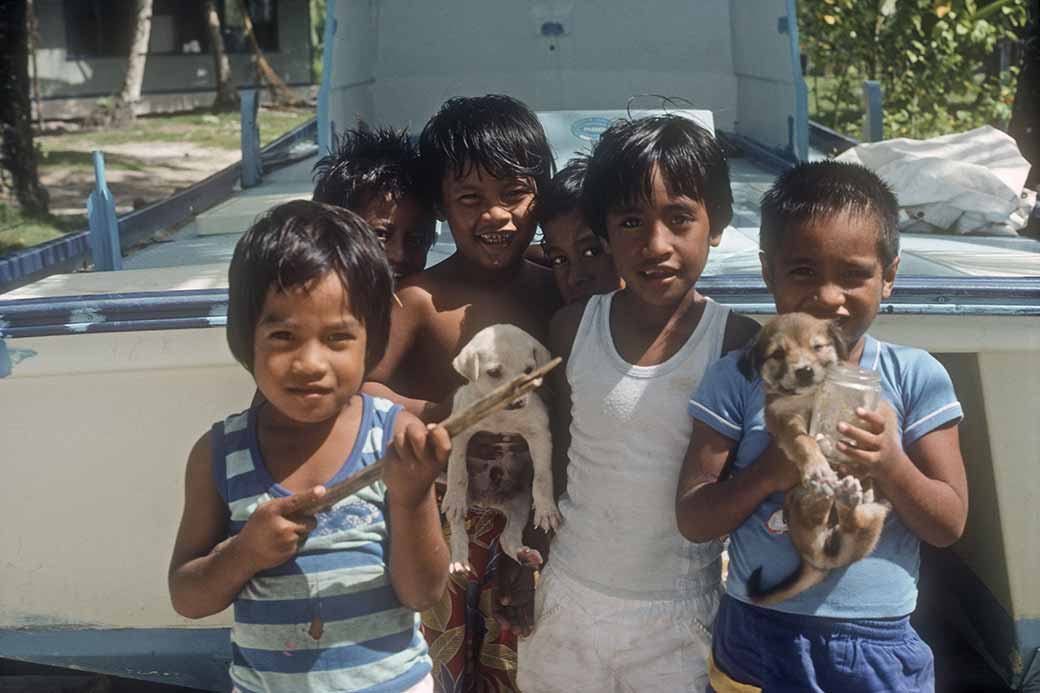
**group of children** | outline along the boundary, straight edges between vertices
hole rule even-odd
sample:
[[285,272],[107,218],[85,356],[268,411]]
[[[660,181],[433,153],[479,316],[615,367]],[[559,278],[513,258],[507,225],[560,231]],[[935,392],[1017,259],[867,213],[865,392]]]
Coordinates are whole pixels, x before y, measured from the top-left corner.
[[[666,115],[616,122],[602,134],[590,155],[555,172],[551,150],[536,116],[515,98],[488,96],[450,99],[422,130],[416,150],[403,132],[362,129],[345,134],[334,153],[319,163],[315,202],[292,202],[269,211],[241,238],[229,271],[228,339],[234,356],[253,374],[259,393],[249,410],[229,416],[200,438],[187,460],[185,508],[170,567],[170,592],[177,612],[197,618],[234,606],[232,681],[238,691],[922,691],[934,688],[932,655],[907,620],[915,607],[919,540],[942,546],[958,539],[967,515],[967,491],[957,432],[961,411],[946,371],[921,350],[879,342],[866,332],[891,289],[899,262],[895,199],[878,177],[859,166],[829,162],[801,164],[781,176],[762,202],[761,269],[780,313],[802,311],[837,322],[851,346],[850,361],[880,372],[887,407],[840,425],[847,455],[874,464],[876,485],[895,509],[875,553],[795,598],[766,609],[750,604],[744,587],[760,564],[767,586],[788,573],[798,558],[777,517],[784,492],[800,481],[764,432],[762,384],[738,373],[735,355],[757,332],[757,324],[700,294],[697,282],[733,213],[727,159],[712,135],[685,117]],[[563,524],[554,538],[529,528],[524,540],[549,559],[539,578],[496,550],[501,517],[475,507],[467,517],[473,573],[449,578],[436,481],[452,445],[440,422],[450,412],[452,391],[462,382],[450,361],[479,329],[500,322],[520,326],[566,360],[550,378],[554,471]],[[383,457],[384,480],[320,513],[311,510],[328,486]],[[468,461],[529,454],[523,439],[483,433],[467,449]],[[424,270],[437,217],[448,222],[457,250],[443,262]],[[526,259],[539,225],[546,268]],[[730,569],[722,585],[722,540],[729,536]]]

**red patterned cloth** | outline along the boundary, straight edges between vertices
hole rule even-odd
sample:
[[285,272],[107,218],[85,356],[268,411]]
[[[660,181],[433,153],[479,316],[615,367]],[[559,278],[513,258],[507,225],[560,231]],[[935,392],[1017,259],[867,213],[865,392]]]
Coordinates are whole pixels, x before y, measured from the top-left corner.
[[[513,560],[501,553],[498,540],[505,524],[505,516],[496,511],[473,506],[466,514],[466,527],[470,540],[468,557],[473,570],[467,575],[451,575],[446,592],[436,606],[422,614],[422,630],[429,646],[436,693],[511,693],[516,691],[517,647],[516,638],[512,631],[503,631],[493,615],[493,592],[495,585],[495,569],[499,560]],[[469,459],[491,459],[507,454],[528,454],[523,440],[479,432],[473,437],[469,450]],[[446,522],[442,522],[445,538],[450,543],[450,528]],[[438,507],[443,499],[444,487],[437,485]]]

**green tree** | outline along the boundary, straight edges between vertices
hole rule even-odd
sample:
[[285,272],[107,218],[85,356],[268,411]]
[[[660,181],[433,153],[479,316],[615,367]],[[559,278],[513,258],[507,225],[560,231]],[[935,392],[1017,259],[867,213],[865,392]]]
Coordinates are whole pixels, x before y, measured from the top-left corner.
[[30,215],[47,215],[49,196],[39,179],[36,152],[31,125],[31,111],[29,95],[27,0],[0,0],[0,74],[5,75],[0,81],[0,169],[7,174],[0,176],[0,211],[3,211],[2,199],[12,194],[23,212]]
[[1017,68],[998,64],[1001,45],[1017,38],[1026,22],[1026,0],[996,0],[990,3],[973,0],[800,0],[799,21],[802,49],[810,61],[809,80],[817,119],[839,131],[859,135],[863,114],[861,86],[865,79],[880,81],[884,93],[885,137],[926,137],[969,129],[986,123],[1005,128],[1011,113]]

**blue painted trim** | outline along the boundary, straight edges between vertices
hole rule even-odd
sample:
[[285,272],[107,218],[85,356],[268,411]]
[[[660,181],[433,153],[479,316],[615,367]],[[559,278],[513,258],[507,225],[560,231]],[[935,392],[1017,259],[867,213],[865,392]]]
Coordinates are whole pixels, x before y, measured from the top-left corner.
[[4,658],[41,664],[216,691],[230,691],[228,668],[231,654],[229,629],[223,628],[94,629],[64,626],[60,628],[30,628],[0,629],[0,651]]
[[881,82],[874,80],[863,80],[863,91],[865,114],[864,130],[863,137],[866,142],[878,142],[883,140],[883,96]]
[[23,278],[38,274],[47,268],[83,257],[90,251],[89,231],[80,231],[0,258],[0,288],[13,284]]
[[[185,291],[146,292],[54,297],[0,301],[0,337],[14,338],[72,334],[220,327],[226,325],[227,291],[221,288]],[[899,278],[892,298],[882,303],[881,312],[889,314],[1040,316],[1040,278],[939,278],[907,276]],[[775,311],[772,297],[759,275],[725,275],[705,277],[698,281],[698,288],[711,297],[740,311],[755,314],[771,314]]]
[[334,141],[334,124],[330,119],[330,97],[334,50],[334,40],[338,27],[338,23],[335,14],[335,0],[327,0],[322,63],[322,78],[317,101],[318,137],[319,152],[320,156],[326,156],[332,152]]
[[4,339],[0,338],[0,378],[6,378],[12,373],[13,367],[13,360],[5,342]]
[[799,36],[797,16],[796,0],[786,0],[786,7],[792,76],[795,92],[793,135],[791,144],[794,156],[800,161],[809,161],[808,89],[803,76],[801,66]]
[[88,197],[86,205],[89,224],[89,236],[93,264],[96,271],[113,271],[122,269],[122,256],[118,222],[113,195],[107,185],[104,158],[101,151],[95,149],[92,154],[95,179],[95,189]]

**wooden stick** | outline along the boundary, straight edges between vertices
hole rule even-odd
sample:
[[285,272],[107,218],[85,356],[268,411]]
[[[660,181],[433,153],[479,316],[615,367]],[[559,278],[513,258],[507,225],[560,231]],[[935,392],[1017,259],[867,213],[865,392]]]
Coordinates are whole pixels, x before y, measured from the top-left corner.
[[[502,409],[522,395],[534,390],[542,384],[542,378],[562,361],[557,357],[529,374],[523,374],[506,383],[459,412],[452,414],[440,424],[447,432],[453,438],[493,413]],[[382,479],[383,465],[383,458],[347,479],[329,486],[324,495],[313,503],[300,509],[300,514],[312,514],[326,510],[341,500]]]

